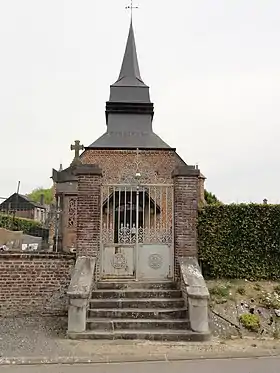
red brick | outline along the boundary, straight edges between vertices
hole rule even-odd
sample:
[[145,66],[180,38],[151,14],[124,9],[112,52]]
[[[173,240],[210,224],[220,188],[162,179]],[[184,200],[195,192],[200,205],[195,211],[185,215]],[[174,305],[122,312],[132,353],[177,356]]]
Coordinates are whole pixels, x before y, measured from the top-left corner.
[[0,271],[1,275],[0,280],[0,316],[37,315],[65,315],[67,311],[67,301],[66,292],[70,282],[72,269],[74,265],[75,259],[72,255],[52,254],[44,254],[0,253]]

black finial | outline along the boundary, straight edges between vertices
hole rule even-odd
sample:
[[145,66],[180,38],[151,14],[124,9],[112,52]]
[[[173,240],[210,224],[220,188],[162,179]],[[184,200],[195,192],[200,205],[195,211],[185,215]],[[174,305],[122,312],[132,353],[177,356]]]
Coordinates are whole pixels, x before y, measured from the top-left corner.
[[126,9],[129,9],[131,12],[131,22],[132,24],[133,14],[133,10],[135,9],[139,9],[139,8],[138,6],[134,6],[133,4],[133,0],[131,0],[131,4],[128,6],[126,6]]

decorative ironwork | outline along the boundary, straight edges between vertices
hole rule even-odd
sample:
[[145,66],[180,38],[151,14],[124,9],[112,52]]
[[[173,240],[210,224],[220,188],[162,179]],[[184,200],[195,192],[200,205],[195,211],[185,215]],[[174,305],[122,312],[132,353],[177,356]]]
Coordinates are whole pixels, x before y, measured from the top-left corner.
[[104,186],[102,196],[103,203],[102,210],[102,222],[101,239],[104,244],[164,244],[169,246],[173,246],[173,185],[157,185],[133,186],[125,184],[126,185],[112,185]]
[[102,242],[106,243],[110,243],[114,242],[114,230],[112,224],[109,225],[111,226],[107,226],[105,222],[102,228]]
[[136,228],[134,225],[131,230],[128,223],[126,227],[124,227],[122,223],[121,227],[118,232],[119,242],[119,243],[126,244],[135,243],[136,232]]
[[116,253],[112,259],[112,266],[116,269],[118,270],[126,268],[127,264],[127,262],[124,254],[120,253]]
[[156,270],[162,267],[163,263],[163,259],[161,255],[157,254],[151,254],[148,259],[148,263],[150,267],[151,268]]
[[77,198],[70,198],[69,200],[68,217],[68,228],[75,228],[77,225]]

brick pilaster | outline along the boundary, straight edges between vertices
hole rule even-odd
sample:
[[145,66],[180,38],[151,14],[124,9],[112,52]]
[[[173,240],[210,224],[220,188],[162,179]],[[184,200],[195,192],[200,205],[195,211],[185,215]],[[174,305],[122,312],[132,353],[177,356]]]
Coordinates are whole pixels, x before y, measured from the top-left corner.
[[99,167],[95,165],[79,165],[75,172],[78,177],[78,190],[77,213],[77,256],[92,256],[96,257],[98,254],[100,243],[101,197],[101,183],[102,173]]
[[175,254],[176,274],[178,274],[178,264],[177,259],[178,257],[197,256],[197,218],[198,212],[199,190],[199,181],[200,171],[193,166],[183,166],[175,169],[173,173],[174,183],[174,223],[175,245]]

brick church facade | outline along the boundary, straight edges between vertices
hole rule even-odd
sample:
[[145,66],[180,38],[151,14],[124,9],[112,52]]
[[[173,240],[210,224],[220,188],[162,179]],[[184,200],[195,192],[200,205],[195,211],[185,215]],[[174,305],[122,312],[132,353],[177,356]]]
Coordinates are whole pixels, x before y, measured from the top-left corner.
[[[91,338],[121,338],[176,339],[205,339],[209,335],[207,308],[208,293],[197,262],[197,241],[196,222],[199,203],[204,202],[204,179],[197,167],[186,164],[172,148],[153,132],[154,105],[150,100],[149,88],[142,80],[137,57],[133,26],[131,23],[119,79],[110,87],[110,97],[106,105],[106,132],[101,137],[85,148],[83,153],[75,158],[68,169],[53,172],[58,207],[61,211],[59,224],[56,230],[56,245],[63,251],[75,249],[77,257],[76,264],[68,294],[70,298],[68,332],[72,338],[84,338],[89,332],[89,324],[94,323],[94,327],[105,321],[118,323],[115,319],[126,317],[131,324],[128,329],[125,325],[118,332],[106,333],[91,331]],[[123,310],[110,299],[102,308],[97,307],[110,291],[117,298],[120,291],[126,292],[127,303],[135,290],[141,291],[147,305],[151,296],[156,297],[148,308],[153,308],[154,303],[164,314],[168,302],[155,292],[161,289],[169,298],[179,292],[181,299],[174,299],[174,309],[170,309],[170,322],[158,329],[161,320],[168,318],[165,314],[152,322],[153,316],[146,316],[147,310],[141,308],[142,299],[135,300]],[[183,329],[170,331],[170,325],[175,322],[185,323]],[[141,331],[134,322],[135,318],[142,320]],[[148,327],[152,332],[144,332]]]

